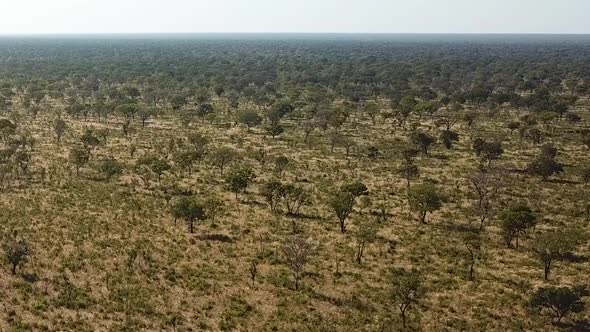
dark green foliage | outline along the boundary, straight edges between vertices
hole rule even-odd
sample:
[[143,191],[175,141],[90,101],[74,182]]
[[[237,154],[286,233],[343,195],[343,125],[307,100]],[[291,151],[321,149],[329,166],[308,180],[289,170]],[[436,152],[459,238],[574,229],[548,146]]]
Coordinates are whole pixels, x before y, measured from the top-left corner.
[[547,281],[551,271],[552,265],[554,261],[562,259],[567,255],[571,254],[582,239],[582,235],[579,231],[563,230],[558,230],[545,233],[537,236],[534,240],[531,246],[533,252],[536,258],[540,260],[544,267],[544,277]]
[[346,230],[345,222],[348,217],[353,211],[354,206],[355,202],[355,196],[349,192],[345,191],[338,191],[337,193],[333,194],[328,203],[330,207],[335,213],[340,224],[340,230],[343,234]]
[[28,260],[32,253],[30,246],[26,241],[22,240],[20,241],[16,241],[6,245],[5,250],[5,256],[7,260],[11,267],[11,272],[13,275],[17,273],[17,268],[22,268]]
[[484,142],[481,146],[479,155],[483,161],[485,161],[490,165],[492,161],[499,159],[504,152],[503,148],[500,142]]
[[263,184],[260,190],[261,194],[269,205],[272,212],[276,212],[281,199],[284,194],[284,188],[281,182],[274,180],[275,181],[270,181]]
[[153,155],[147,155],[138,159],[136,163],[136,169],[143,167],[146,167],[157,176],[159,182],[161,182],[161,178],[162,174],[170,170],[171,168],[170,164],[165,160]]
[[122,164],[112,157],[107,157],[101,162],[100,166],[100,170],[103,174],[107,180],[109,180],[114,176],[120,175],[122,173],[123,169],[123,168]]
[[354,182],[343,185],[340,189],[341,192],[347,192],[354,196],[356,199],[356,197],[365,196],[369,194],[369,191],[366,185],[359,181]]
[[229,147],[222,147],[212,151],[210,155],[211,160],[213,164],[219,168],[221,175],[223,175],[225,167],[237,159],[239,155],[235,150]]
[[256,176],[252,170],[248,167],[239,167],[234,169],[226,176],[225,181],[230,191],[234,193],[237,200],[238,194],[244,192],[247,188],[254,180]]
[[410,137],[410,141],[418,147],[421,151],[423,153],[426,155],[428,154],[428,150],[429,148],[435,141],[434,137],[433,137],[427,133],[419,131],[416,131],[412,133]]
[[526,234],[527,231],[536,224],[537,220],[536,216],[528,206],[521,204],[517,204],[502,212],[499,217],[501,221],[501,225],[502,232],[505,242],[508,247],[511,247],[513,239],[516,239],[516,246],[518,249],[519,243],[519,236]]
[[409,196],[410,205],[412,209],[420,213],[420,222],[424,224],[426,223],[426,217],[427,213],[436,211],[441,208],[444,201],[444,197],[440,194],[438,189],[434,185],[429,183],[418,185],[410,189]]
[[426,290],[424,286],[421,274],[415,270],[398,270],[393,273],[391,296],[394,303],[398,306],[402,320],[403,327],[406,328],[406,319],[407,311],[410,307],[414,307],[420,304],[423,300],[426,294]]
[[194,222],[198,220],[204,220],[206,217],[205,211],[205,207],[201,204],[197,202],[192,198],[187,197],[181,197],[172,208],[172,214],[175,219],[184,219],[187,223],[189,232],[192,233],[194,232]]
[[582,296],[585,292],[581,289],[574,289],[567,287],[549,287],[547,288],[539,288],[531,297],[530,304],[533,309],[544,309],[551,313],[554,317],[554,322],[558,323],[570,313],[575,313],[582,312],[585,307]]
[[540,156],[531,162],[527,167],[527,172],[532,175],[539,176],[544,180],[542,181],[547,181],[550,177],[556,174],[564,172],[563,165],[556,161],[555,159],[544,156]]
[[70,152],[69,157],[69,161],[75,166],[76,172],[76,174],[78,177],[80,168],[84,166],[88,162],[90,158],[90,154],[88,150],[86,148],[78,147],[74,147]]
[[245,112],[241,112],[238,116],[238,121],[242,124],[246,125],[249,131],[251,127],[254,127],[262,123],[262,118],[256,112],[252,111],[243,111]]
[[270,125],[265,128],[266,132],[272,137],[274,138],[280,135],[284,132],[284,130],[283,126],[278,123],[271,123]]
[[440,139],[444,146],[448,149],[452,148],[453,144],[459,139],[459,135],[455,132],[450,130],[446,130],[441,133],[440,138]]
[[58,119],[55,119],[53,125],[53,129],[55,133],[56,137],[58,143],[61,142],[61,139],[67,128],[67,126],[64,120],[60,118],[56,118]]

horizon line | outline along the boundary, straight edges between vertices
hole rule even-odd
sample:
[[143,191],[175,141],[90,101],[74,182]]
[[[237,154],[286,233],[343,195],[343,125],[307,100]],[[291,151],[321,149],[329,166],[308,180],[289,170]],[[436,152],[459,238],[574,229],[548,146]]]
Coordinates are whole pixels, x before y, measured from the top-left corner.
[[286,31],[274,32],[254,31],[230,32],[214,31],[208,32],[202,31],[200,32],[26,32],[6,33],[0,32],[0,37],[7,36],[70,36],[93,35],[182,35],[217,34],[221,35],[228,34],[249,34],[251,35],[256,34],[291,35],[295,34],[302,35],[357,35],[582,35],[590,35],[590,32],[339,32],[331,31],[309,32]]

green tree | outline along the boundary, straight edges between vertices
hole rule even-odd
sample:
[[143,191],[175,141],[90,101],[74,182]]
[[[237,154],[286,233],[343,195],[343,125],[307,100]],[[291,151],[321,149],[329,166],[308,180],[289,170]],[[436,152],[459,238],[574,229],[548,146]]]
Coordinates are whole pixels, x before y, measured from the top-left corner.
[[357,245],[356,256],[356,260],[358,264],[362,264],[362,259],[364,255],[366,247],[370,244],[376,240],[378,230],[375,224],[370,222],[366,222],[361,224],[355,234],[356,241]]
[[423,154],[428,155],[428,150],[429,148],[435,141],[434,137],[433,137],[427,133],[419,131],[416,131],[412,133],[410,137],[410,141],[420,149]]
[[443,144],[447,149],[451,149],[454,143],[459,139],[459,135],[455,132],[450,130],[446,130],[441,133],[440,138],[440,139]]
[[189,178],[192,174],[192,168],[194,164],[198,159],[198,157],[197,153],[191,150],[192,151],[179,151],[174,154],[173,158],[175,163],[181,168],[187,170]]
[[220,169],[221,176],[223,175],[225,167],[229,164],[238,159],[238,153],[233,149],[229,147],[222,147],[212,151],[210,156],[212,163]]
[[136,165],[136,169],[140,168],[144,166],[148,168],[152,173],[156,174],[159,183],[161,183],[161,176],[166,172],[170,170],[171,168],[170,164],[165,160],[153,155],[148,155],[141,157],[137,160]]
[[558,174],[564,171],[563,165],[556,161],[555,159],[544,156],[540,156],[531,162],[527,167],[527,172],[532,175],[539,176],[544,180],[542,181],[547,181],[552,175]]
[[266,126],[265,131],[273,138],[274,138],[280,135],[284,132],[284,130],[283,126],[279,123],[271,123],[270,125]]
[[60,143],[63,136],[67,128],[66,122],[62,119],[61,118],[57,118],[56,120],[55,118],[53,125],[53,129],[57,139],[57,142]]
[[252,111],[244,111],[238,114],[238,122],[247,126],[248,131],[250,131],[250,128],[253,127],[257,126],[262,123],[262,118],[256,112]]
[[333,195],[327,203],[334,212],[339,220],[341,233],[345,233],[346,229],[345,222],[348,217],[353,211],[354,206],[355,202],[355,196],[351,193],[347,191],[339,191]]
[[223,200],[216,196],[212,195],[203,201],[203,206],[205,210],[206,216],[210,219],[212,223],[216,223],[215,222],[216,217],[223,214],[225,209],[225,204]]
[[5,247],[5,256],[7,260],[11,266],[11,272],[14,276],[17,272],[17,268],[21,268],[28,260],[32,253],[30,246],[26,241],[22,240],[20,241],[16,241],[11,243]]
[[392,289],[392,298],[398,306],[402,320],[403,328],[406,328],[406,319],[407,311],[411,306],[416,306],[424,299],[426,292],[420,273],[414,270],[399,270],[394,273]]
[[272,212],[277,212],[278,207],[282,198],[284,194],[284,188],[281,182],[275,180],[271,180],[271,181],[264,183],[261,188],[260,191],[261,194],[267,202]]
[[256,176],[252,170],[248,167],[239,167],[231,170],[231,172],[227,175],[225,180],[228,187],[230,191],[234,193],[237,201],[238,198],[238,194],[244,192],[247,188],[254,180]]
[[99,167],[101,172],[105,177],[108,181],[109,180],[114,176],[116,176],[122,174],[123,168],[122,164],[112,157],[106,157],[101,163]]
[[185,197],[181,197],[172,208],[172,213],[175,219],[184,219],[187,223],[189,232],[192,233],[194,232],[194,225],[195,221],[200,220],[204,220],[206,217],[205,209],[203,205],[197,202],[193,198]]
[[567,255],[572,253],[578,244],[580,237],[578,232],[567,230],[560,230],[544,233],[537,236],[533,241],[531,246],[534,256],[544,265],[544,277],[547,281],[551,271],[552,265],[554,261],[562,259]]
[[519,235],[523,235],[526,234],[527,230],[535,225],[537,220],[536,216],[528,206],[521,204],[515,204],[500,214],[501,226],[503,236],[507,247],[511,247],[513,239],[516,239],[516,246],[518,249],[519,243]]
[[488,167],[491,165],[492,161],[499,159],[504,152],[504,151],[500,142],[484,142],[481,146],[479,155],[481,159],[487,163]]
[[302,187],[291,184],[285,184],[283,187],[283,197],[287,210],[287,215],[298,215],[301,208],[311,202],[311,197],[308,191]]
[[69,156],[69,160],[75,167],[76,171],[76,175],[79,176],[79,172],[80,168],[87,164],[90,158],[90,154],[88,150],[84,148],[80,147],[75,147],[70,150]]
[[443,201],[443,196],[438,193],[438,190],[433,184],[427,183],[418,185],[411,188],[409,197],[410,199],[410,205],[412,209],[420,213],[420,222],[426,225],[426,217],[427,213],[436,211],[442,207]]
[[548,310],[554,316],[553,323],[559,323],[565,317],[571,313],[576,313],[584,311],[585,306],[582,297],[586,293],[581,289],[574,289],[567,287],[550,287],[546,288],[541,288],[534,292],[530,300],[530,304],[533,309]]

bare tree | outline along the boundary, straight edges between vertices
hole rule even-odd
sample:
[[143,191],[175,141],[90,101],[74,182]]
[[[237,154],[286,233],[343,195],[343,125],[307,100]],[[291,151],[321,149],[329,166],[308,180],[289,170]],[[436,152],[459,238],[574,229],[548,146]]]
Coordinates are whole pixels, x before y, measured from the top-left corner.
[[490,218],[493,213],[493,202],[501,186],[501,183],[496,175],[492,172],[488,171],[489,172],[478,172],[470,177],[470,181],[475,190],[477,197],[473,207],[474,214],[479,217],[480,224],[479,231],[483,230],[486,221]]
[[300,281],[304,275],[306,265],[311,257],[316,251],[316,247],[311,239],[307,239],[300,235],[296,235],[288,238],[283,244],[282,251],[285,257],[286,261],[293,273],[295,281],[295,290],[299,290]]

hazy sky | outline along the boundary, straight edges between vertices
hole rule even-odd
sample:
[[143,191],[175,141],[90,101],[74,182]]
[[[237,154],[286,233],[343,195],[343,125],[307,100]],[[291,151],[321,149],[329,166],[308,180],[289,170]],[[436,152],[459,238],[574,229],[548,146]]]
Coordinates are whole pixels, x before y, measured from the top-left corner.
[[0,0],[0,34],[31,33],[96,33],[183,32],[375,32],[420,33],[590,33],[590,0]]

